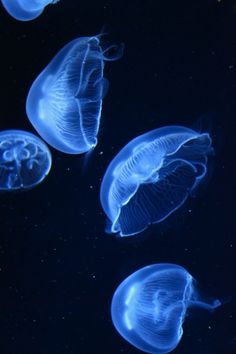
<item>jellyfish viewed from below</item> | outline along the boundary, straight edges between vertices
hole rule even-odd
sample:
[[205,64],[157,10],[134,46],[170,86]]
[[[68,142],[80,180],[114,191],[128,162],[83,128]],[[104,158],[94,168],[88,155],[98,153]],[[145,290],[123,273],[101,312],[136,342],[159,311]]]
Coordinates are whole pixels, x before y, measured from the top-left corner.
[[3,5],[6,10],[11,16],[17,20],[25,21],[29,21],[34,19],[38,17],[43,11],[46,6],[50,4],[54,4],[60,0],[1,0]]
[[113,324],[122,337],[137,348],[147,353],[163,354],[172,351],[178,344],[183,334],[182,327],[188,308],[193,307],[213,310],[222,304],[219,300],[205,299],[201,298],[196,287],[196,282],[192,276],[181,266],[174,264],[163,264],[165,263],[147,266],[133,273],[120,284],[116,290],[113,297],[111,307],[111,313]]
[[144,230],[151,224],[158,223],[165,219],[183,204],[187,198],[194,190],[203,179],[207,171],[207,157],[212,151],[212,142],[208,133],[199,133],[191,129],[180,126],[166,126],[146,133],[132,140],[117,154],[108,167],[102,181],[100,193],[100,198],[102,206],[110,222],[109,232],[117,233],[121,236],[127,236],[137,234]]
[[49,145],[65,153],[74,154],[84,153],[96,147],[102,107],[102,100],[108,88],[108,82],[103,76],[104,65],[105,61],[110,61],[115,60],[121,57],[123,52],[123,47],[114,45],[105,48],[101,46],[100,42],[102,35],[88,37],[82,37],[69,42],[66,46],[62,48],[48,65],[36,79],[31,87],[27,98],[26,107],[27,114],[29,119],[37,131]]
[[46,176],[49,172],[51,167],[51,155],[49,150],[43,141],[33,134],[19,130],[8,130],[0,132],[0,191],[8,191],[29,189],[40,183]]

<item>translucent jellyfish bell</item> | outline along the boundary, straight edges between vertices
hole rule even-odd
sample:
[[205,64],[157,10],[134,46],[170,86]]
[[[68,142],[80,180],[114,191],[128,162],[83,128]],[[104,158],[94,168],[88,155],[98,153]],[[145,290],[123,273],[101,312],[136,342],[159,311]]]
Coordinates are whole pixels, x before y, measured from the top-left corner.
[[5,191],[19,190],[32,188],[43,180],[49,172],[51,167],[51,155],[49,150],[43,141],[31,133],[19,130],[7,130],[0,132],[0,190]]
[[137,348],[147,353],[158,354],[170,353],[178,344],[183,334],[182,326],[185,319],[186,313],[189,307],[199,307],[208,310],[213,310],[222,304],[219,300],[207,300],[203,299],[199,296],[194,278],[182,267],[175,264],[166,264],[166,263],[147,266],[135,272],[128,277],[119,285],[114,294],[111,306],[111,313],[113,324],[122,337]]
[[[79,38],[72,41],[62,48],[48,65],[35,80],[31,87],[27,98],[26,109],[28,117],[34,127],[47,143],[60,151],[71,154],[78,154],[86,152],[96,147],[102,107],[102,100],[108,89],[108,81],[103,77],[104,63],[109,60],[115,60],[121,57],[123,53],[123,47],[111,46],[107,48],[103,48],[100,43],[101,35],[96,36]],[[113,48],[113,56],[109,54]]]
[[203,179],[207,171],[207,156],[212,152],[211,139],[208,133],[199,133],[191,129],[180,126],[168,126],[153,130],[134,139],[130,142],[117,154],[108,167],[102,181],[100,195],[101,204],[110,222],[109,232],[117,233],[121,236],[127,236],[139,233],[147,228],[150,224],[158,223],[165,219],[183,204],[189,195]]
[[26,21],[28,21],[34,19],[40,15],[43,11],[46,6],[50,4],[54,4],[60,0],[1,0],[3,5],[6,10],[11,16],[17,20]]

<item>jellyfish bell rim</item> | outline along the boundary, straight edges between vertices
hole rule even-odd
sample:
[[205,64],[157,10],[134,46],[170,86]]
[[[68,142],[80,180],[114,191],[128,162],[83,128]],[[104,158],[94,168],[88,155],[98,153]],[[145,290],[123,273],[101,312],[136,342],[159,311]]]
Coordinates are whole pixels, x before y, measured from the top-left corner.
[[148,229],[150,225],[154,225],[159,223],[165,220],[172,214],[182,206],[185,202],[187,198],[187,194],[186,196],[179,205],[178,204],[175,208],[171,209],[169,213],[168,213],[163,217],[159,219],[155,222],[150,222],[146,224],[143,228],[131,233],[123,233],[119,226],[118,222],[122,206],[121,209],[120,207],[117,214],[115,219],[114,219],[113,223],[110,223],[110,229],[108,233],[114,234],[114,233],[118,236],[123,237],[127,237],[134,236],[143,232]]
[[[127,156],[130,157],[134,149],[138,145],[138,141],[146,138],[146,141],[141,143],[143,144],[146,142],[148,143],[153,140],[158,139],[161,135],[165,134],[167,135],[179,133],[186,133],[193,134],[197,136],[201,135],[201,134],[189,128],[182,126],[173,125],[169,125],[164,127],[160,127],[144,133],[136,137],[130,141],[123,147],[117,153],[113,158],[107,167],[106,171],[103,177],[100,189],[100,201],[103,209],[108,218],[111,220],[112,225],[114,225],[116,220],[112,220],[114,219],[110,211],[110,208],[107,196],[109,195],[109,190],[111,186],[113,177],[115,177],[114,174],[117,165],[122,165],[127,160]],[[115,231],[113,226],[111,227],[111,233],[118,232],[120,231]],[[173,133],[171,132],[173,129]]]
[[42,9],[33,11],[27,11],[23,8],[21,7],[17,1],[13,0],[9,1],[10,0],[1,0],[2,4],[5,9],[10,15],[10,16],[16,20],[26,21],[26,22],[34,19],[41,15],[41,14],[44,10],[44,6]]

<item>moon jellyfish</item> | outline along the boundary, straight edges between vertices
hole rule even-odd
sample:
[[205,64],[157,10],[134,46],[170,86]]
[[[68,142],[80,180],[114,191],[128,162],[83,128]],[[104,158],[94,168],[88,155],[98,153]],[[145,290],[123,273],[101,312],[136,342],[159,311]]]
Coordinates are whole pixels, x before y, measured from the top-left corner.
[[168,126],[153,130],[134,139],[130,142],[117,154],[108,167],[101,184],[100,198],[102,206],[110,222],[108,231],[114,233],[119,233],[120,236],[127,236],[139,233],[146,229],[151,224],[158,223],[165,219],[182,205],[189,196],[203,179],[207,171],[207,157],[213,150],[211,146],[212,142],[208,133],[199,133],[191,129],[180,126]]
[[111,313],[113,324],[122,337],[137,348],[147,353],[154,353],[159,354],[168,353],[174,349],[178,344],[183,334],[182,324],[183,324],[188,308],[195,307],[212,310],[221,305],[220,300],[204,299],[199,296],[194,278],[182,267],[175,264],[163,264],[165,263],[147,266],[133,273],[120,284],[116,290],[113,297],[111,307]]
[[49,150],[43,141],[33,134],[19,130],[8,130],[0,132],[0,190],[5,191],[28,189],[33,187],[41,182],[49,172],[51,167],[51,155]]
[[74,154],[84,153],[94,148],[97,143],[97,135],[99,127],[102,107],[102,100],[108,89],[108,82],[103,76],[104,62],[116,60],[122,56],[123,50],[122,46],[111,45],[103,49],[100,43],[101,34],[96,36],[78,38],[70,42],[62,48],[48,65],[41,73],[34,82],[31,87],[27,98],[26,107],[27,114],[29,119],[37,131],[47,142],[55,148],[65,153]]
[[3,5],[6,10],[11,16],[17,20],[26,21],[28,21],[34,19],[40,15],[43,11],[46,6],[50,4],[54,4],[60,0],[1,0]]

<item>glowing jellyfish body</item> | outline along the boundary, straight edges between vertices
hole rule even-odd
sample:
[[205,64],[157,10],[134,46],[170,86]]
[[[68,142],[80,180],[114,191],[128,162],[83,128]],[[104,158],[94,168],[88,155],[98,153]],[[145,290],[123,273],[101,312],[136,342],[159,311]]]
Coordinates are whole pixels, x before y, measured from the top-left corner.
[[139,349],[147,353],[152,353],[161,354],[168,353],[176,347],[181,339],[183,332],[182,325],[184,321],[187,309],[192,306],[212,310],[221,305],[220,300],[204,300],[200,298],[196,288],[196,283],[193,277],[182,267],[175,264],[163,264],[165,263],[147,266],[133,273],[121,283],[115,292],[112,300],[111,309],[112,320],[115,327],[122,337]]
[[26,109],[28,117],[31,122],[40,135],[51,145],[55,148],[65,153],[76,154],[87,152],[96,146],[102,106],[102,99],[108,88],[108,82],[103,77],[104,61],[109,60],[117,60],[122,54],[122,47],[112,56],[106,56],[110,49],[117,49],[117,46],[111,46],[103,50],[100,44],[100,36],[78,38],[72,41],[62,48],[34,82],[30,90],[27,98]]
[[157,223],[165,219],[184,203],[189,194],[191,194],[204,177],[207,171],[207,156],[212,152],[211,139],[208,133],[200,133],[182,126],[168,126],[148,132],[134,139],[130,142],[117,154],[108,167],[103,179],[100,194],[100,198],[102,206],[110,222],[109,232],[117,233],[121,236],[127,236],[136,234],[147,228],[149,224]]
[[0,131],[0,190],[5,191],[19,190],[32,188],[43,180],[49,172],[51,167],[51,155],[49,150],[43,141],[31,133],[19,130]]
[[39,16],[47,5],[55,3],[59,1],[60,0],[1,0],[3,5],[6,10],[11,16],[17,20],[26,21],[28,21],[34,19]]

